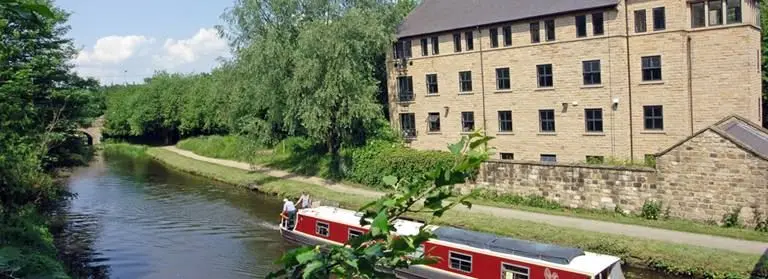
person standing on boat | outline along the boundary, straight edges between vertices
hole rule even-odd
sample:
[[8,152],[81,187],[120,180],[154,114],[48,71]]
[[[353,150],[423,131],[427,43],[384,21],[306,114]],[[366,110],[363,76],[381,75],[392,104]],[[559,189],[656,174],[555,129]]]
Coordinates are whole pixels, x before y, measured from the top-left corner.
[[292,229],[293,227],[293,221],[295,217],[296,212],[296,208],[294,204],[294,203],[287,199],[284,199],[283,202],[284,202],[282,211],[281,215],[283,218],[284,222],[284,226],[288,228],[288,229]]
[[307,192],[302,192],[302,193],[300,197],[296,202],[297,205],[299,205],[299,209],[311,208],[311,200]]

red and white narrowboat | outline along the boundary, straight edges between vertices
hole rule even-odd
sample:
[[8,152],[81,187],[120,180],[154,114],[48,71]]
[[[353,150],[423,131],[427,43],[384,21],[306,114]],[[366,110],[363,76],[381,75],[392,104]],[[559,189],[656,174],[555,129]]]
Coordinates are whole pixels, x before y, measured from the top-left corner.
[[[440,262],[430,265],[413,266],[404,270],[396,270],[395,275],[399,278],[414,279],[418,278],[433,279],[464,278],[499,279],[624,279],[619,258],[612,256],[592,253],[577,249],[521,240],[444,226],[429,227],[437,237],[425,243],[419,250],[427,256],[440,258]],[[302,245],[344,245],[351,238],[367,232],[367,228],[359,226],[360,214],[353,211],[332,207],[319,207],[298,210],[292,229],[281,223],[281,234],[287,240]],[[416,235],[422,223],[398,219],[394,224],[399,235]]]

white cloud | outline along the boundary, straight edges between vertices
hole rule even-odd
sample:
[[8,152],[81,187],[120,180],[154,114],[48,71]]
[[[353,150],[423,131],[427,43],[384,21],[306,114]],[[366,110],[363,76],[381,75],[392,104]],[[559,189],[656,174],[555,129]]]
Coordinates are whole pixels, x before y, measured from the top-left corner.
[[[200,28],[192,37],[179,39],[169,38],[156,38],[140,35],[120,36],[114,35],[101,38],[97,40],[93,47],[82,50],[74,60],[75,68],[81,75],[94,77],[106,84],[129,82],[141,82],[144,78],[152,76],[156,71],[163,71],[189,73],[194,72],[207,72],[217,65],[219,57],[228,57],[229,53],[226,41],[218,36],[217,30],[210,28]],[[165,41],[162,45],[156,41]]]
[[135,54],[138,48],[145,44],[152,43],[153,39],[142,36],[109,36],[98,39],[96,43],[91,51],[85,50],[81,50],[74,62],[79,65],[88,65],[111,64],[122,62]]

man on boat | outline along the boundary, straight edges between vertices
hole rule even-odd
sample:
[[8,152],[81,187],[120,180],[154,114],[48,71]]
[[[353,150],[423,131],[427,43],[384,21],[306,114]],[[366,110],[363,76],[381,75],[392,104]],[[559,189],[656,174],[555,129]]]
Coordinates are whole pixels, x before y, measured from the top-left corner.
[[295,204],[299,205],[299,208],[302,209],[309,208],[311,205],[311,201],[309,196],[305,190],[301,195],[299,199],[300,200],[297,200]]
[[283,202],[284,202],[282,211],[281,215],[283,218],[284,222],[284,226],[289,229],[293,229],[294,220],[296,212],[296,208],[294,204],[294,203],[287,199],[284,199]]

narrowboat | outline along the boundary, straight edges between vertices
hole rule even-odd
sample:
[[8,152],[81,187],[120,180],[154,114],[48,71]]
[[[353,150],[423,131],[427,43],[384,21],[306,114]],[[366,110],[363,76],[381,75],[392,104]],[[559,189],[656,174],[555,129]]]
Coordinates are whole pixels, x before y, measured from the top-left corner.
[[[500,279],[624,279],[619,257],[587,252],[577,249],[510,238],[445,226],[430,226],[429,228],[438,238],[427,241],[417,252],[428,256],[440,258],[439,262],[431,265],[417,265],[406,269],[393,271],[397,278],[412,279],[452,279],[457,278]],[[326,206],[298,210],[293,220],[282,220],[280,227],[281,234],[286,240],[302,245],[343,245],[351,239],[367,232],[367,228],[359,225],[360,213],[344,209]],[[399,235],[416,235],[423,224],[407,220],[398,220],[393,223]]]

